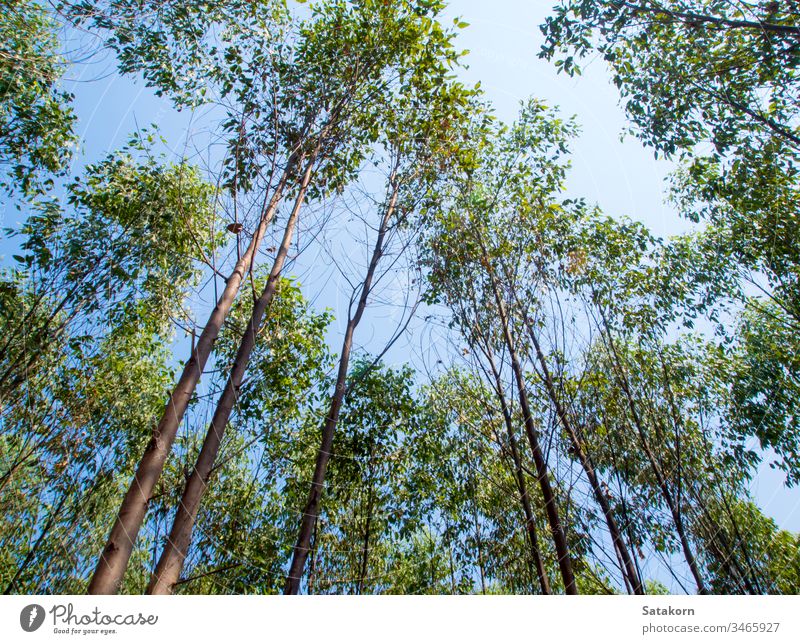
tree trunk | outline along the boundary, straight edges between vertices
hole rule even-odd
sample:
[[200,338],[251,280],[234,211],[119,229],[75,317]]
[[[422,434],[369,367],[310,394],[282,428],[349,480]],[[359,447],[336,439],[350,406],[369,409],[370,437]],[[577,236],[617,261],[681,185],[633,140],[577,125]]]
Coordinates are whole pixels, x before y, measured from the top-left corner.
[[664,500],[671,514],[682,548],[685,558],[696,583],[699,594],[708,594],[688,538],[680,511],[675,502],[666,480],[647,439],[643,424],[639,415],[618,353],[613,339],[609,330],[605,314],[600,306],[599,308],[603,321],[604,331],[603,336],[613,355],[613,360],[618,372],[617,380],[625,396],[633,423],[639,437],[641,446],[648,460]]
[[273,219],[288,179],[299,160],[293,155],[286,164],[279,182],[263,214],[245,253],[241,256],[204,328],[190,358],[186,363],[179,380],[171,395],[161,419],[141,459],[133,480],[122,502],[115,522],[99,560],[88,589],[88,594],[116,594],[121,583],[139,531],[146,515],[147,507],[171,449],[181,422],[224,322],[237,295],[242,281],[249,270],[269,224]]
[[535,330],[527,315],[523,311],[523,319],[540,365],[546,390],[562,426],[569,437],[572,448],[586,474],[593,491],[595,499],[602,510],[615,550],[621,560],[621,571],[635,594],[640,595],[645,594],[644,588],[635,566],[629,550],[611,509],[608,498],[595,471],[590,457],[585,451],[584,446],[565,410],[561,403]]
[[308,594],[312,596],[315,592],[316,574],[317,553],[318,543],[319,521],[314,527],[312,542],[311,560],[310,561],[308,587]]
[[231,371],[217,406],[192,473],[188,480],[166,544],[147,589],[147,594],[170,594],[178,581],[191,540],[193,528],[199,506],[213,468],[229,418],[238,398],[239,391],[263,318],[274,297],[278,283],[293,236],[296,223],[311,177],[316,152],[307,165],[293,209],[287,222],[282,241],[263,292],[255,303],[252,314],[239,346]]
[[535,522],[535,516],[532,509],[523,467],[511,414],[503,391],[501,378],[493,359],[488,353],[489,360],[495,382],[510,445],[515,477],[519,493],[531,549],[531,556],[539,582],[541,594],[548,595],[552,592],[541,554]]
[[481,240],[483,257],[496,303],[505,343],[508,350],[517,387],[521,410],[537,473],[537,478],[542,492],[549,524],[557,554],[559,567],[567,594],[578,594],[565,533],[562,525],[557,501],[549,479],[546,462],[539,443],[531,412],[524,378],[511,334],[505,304],[499,290],[498,284],[488,259],[488,255]]
[[321,446],[317,456],[312,482],[307,502],[303,510],[298,537],[294,547],[292,560],[284,589],[284,594],[298,594],[306,561],[310,548],[310,541],[317,518],[327,465],[331,454],[334,433],[346,391],[347,375],[354,332],[362,317],[371,289],[374,276],[378,263],[384,252],[384,242],[391,218],[394,212],[398,195],[398,187],[395,182],[397,175],[393,172],[390,181],[392,193],[380,225],[378,235],[361,291],[355,313],[348,321],[342,346],[335,388],[331,399],[327,416],[322,428]]

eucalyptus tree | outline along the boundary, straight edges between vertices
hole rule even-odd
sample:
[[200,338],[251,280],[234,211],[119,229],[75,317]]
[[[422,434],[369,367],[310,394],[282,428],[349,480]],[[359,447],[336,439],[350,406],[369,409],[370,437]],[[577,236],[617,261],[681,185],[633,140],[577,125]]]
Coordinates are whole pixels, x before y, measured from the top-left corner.
[[209,0],[201,4],[187,0],[166,0],[156,3],[147,3],[140,0],[59,0],[53,4],[57,16],[90,33],[104,47],[111,49],[116,55],[120,73],[139,74],[157,94],[169,97],[180,107],[190,107],[212,100],[209,94],[242,91],[243,85],[235,85],[254,69],[253,64],[267,52],[268,47],[280,45],[289,16],[283,0]]
[[[493,185],[482,186],[480,174],[476,179],[468,175],[464,187],[456,194],[454,205],[442,212],[431,235],[429,264],[430,268],[431,300],[444,302],[454,312],[455,321],[463,330],[469,342],[472,328],[499,322],[496,333],[500,336],[500,343],[508,353],[527,436],[536,466],[536,476],[543,496],[551,534],[555,544],[561,575],[567,592],[577,593],[567,539],[537,428],[532,413],[527,389],[517,347],[513,337],[505,303],[500,292],[492,266],[493,259],[486,250],[490,239],[487,230],[493,214],[493,197],[502,187],[509,169],[507,163],[486,165],[482,168],[487,175],[500,168],[498,182]],[[494,151],[488,137],[485,144],[486,151]],[[535,118],[536,110],[535,105],[528,113]],[[509,155],[516,166],[516,157]],[[478,221],[478,212],[484,220]],[[469,306],[476,303],[480,308]],[[464,236],[463,231],[472,233]]]
[[[544,520],[535,509],[541,507],[539,498],[528,489],[526,480],[532,464],[520,452],[515,434],[522,422],[503,391],[487,385],[478,377],[453,370],[434,380],[424,391],[429,412],[420,427],[421,435],[414,438],[422,444],[432,443],[430,457],[420,456],[416,467],[428,467],[433,480],[422,478],[419,485],[433,487],[423,498],[430,498],[429,513],[442,515],[442,538],[448,546],[459,572],[474,566],[478,571],[481,593],[499,585],[509,592],[540,592],[547,595],[552,591],[549,579],[555,559],[538,537]],[[521,550],[530,552],[530,557],[519,557]],[[462,583],[453,579],[454,593]],[[509,464],[509,444],[512,460]]]
[[[642,581],[605,489],[569,410],[569,399],[560,384],[565,359],[554,352],[549,357],[540,339],[540,327],[546,323],[544,297],[565,287],[558,280],[558,273],[569,260],[569,241],[586,208],[579,202],[558,201],[557,194],[562,189],[566,166],[563,159],[574,125],[563,121],[534,100],[524,107],[518,122],[508,129],[502,127],[485,145],[481,172],[468,177],[436,225],[436,235],[432,240],[429,261],[433,294],[447,304],[471,349],[479,351],[487,365],[484,369],[502,401],[502,380],[506,372],[513,378],[544,501],[562,569],[562,578],[568,593],[577,591],[566,539],[559,513],[536,423],[532,398],[539,386],[563,433],[571,454],[575,457],[589,482],[593,499],[600,506],[625,583],[631,592],[643,593]],[[506,368],[492,355],[507,356]],[[565,320],[553,319],[553,326],[563,326]],[[553,364],[558,365],[559,373],[554,373]]]
[[748,445],[754,437],[762,450],[772,450],[777,458],[771,465],[785,472],[787,485],[794,486],[800,481],[798,462],[800,455],[800,412],[798,405],[800,390],[800,367],[797,336],[782,307],[769,300],[751,298],[736,320],[734,342],[719,351],[723,355],[717,359],[719,385],[725,393],[721,412],[724,416],[725,436],[735,451],[746,464],[753,464],[758,457]]
[[[599,342],[607,356],[606,367],[614,387],[622,398],[624,415],[638,441],[639,455],[644,456],[651,476],[655,479],[661,500],[667,508],[685,558],[700,594],[707,590],[690,538],[684,517],[685,504],[678,485],[673,481],[674,467],[664,463],[655,435],[660,438],[667,427],[677,436],[685,430],[683,410],[675,404],[681,400],[670,387],[678,388],[677,381],[644,365],[652,351],[658,359],[654,364],[667,371],[669,364],[665,356],[664,339],[668,326],[679,317],[680,309],[674,303],[684,296],[680,288],[675,299],[668,283],[662,283],[659,266],[655,259],[662,251],[658,242],[639,224],[627,221],[617,222],[594,216],[573,240],[575,255],[582,257],[569,274],[570,288],[586,302],[590,324],[599,332]],[[688,437],[686,443],[676,440],[685,447],[692,444]],[[633,354],[626,351],[629,344],[633,346]]]
[[[398,549],[387,592],[402,592],[410,548],[422,537],[430,549],[429,561],[433,572],[428,591],[415,589],[411,592],[491,593],[563,593],[556,551],[549,539],[539,538],[533,551],[530,535],[532,527],[535,535],[547,534],[547,519],[541,494],[535,485],[525,489],[531,514],[526,513],[518,478],[536,477],[534,461],[524,449],[518,449],[518,462],[512,458],[506,420],[495,389],[481,367],[465,357],[472,373],[452,367],[419,389],[421,412],[405,441],[411,456],[404,484],[416,505],[415,520],[408,526],[415,540]],[[568,485],[559,480],[555,488],[568,536],[578,588],[582,593],[614,593],[612,583],[594,561],[581,527],[589,520],[583,509],[570,500],[571,492]],[[524,424],[517,404],[508,409],[515,430]],[[509,405],[514,404],[510,396],[506,396]]]
[[551,594],[550,583],[541,548],[533,509],[526,479],[526,468],[520,450],[516,434],[518,422],[514,415],[512,402],[506,395],[502,374],[502,365],[495,355],[490,342],[476,332],[473,340],[488,364],[489,369],[483,368],[489,380],[491,388],[499,404],[506,432],[506,440],[501,439],[499,433],[495,431],[495,438],[503,456],[510,459],[524,516],[526,531],[528,535],[532,564],[535,568],[538,579],[540,592],[544,594]]
[[[2,347],[4,357],[0,388],[6,398],[26,379],[26,372],[43,358],[36,352],[18,353],[13,346],[19,337],[54,339],[72,326],[99,316],[105,324],[117,324],[123,316],[135,313],[151,333],[158,333],[198,274],[198,261],[208,256],[216,240],[212,227],[212,189],[189,164],[169,164],[151,153],[153,136],[136,136],[120,151],[87,168],[84,177],[68,184],[66,210],[56,199],[39,203],[15,235],[22,238],[20,255],[15,257],[31,285],[30,306],[4,337]],[[39,324],[32,323],[35,316],[44,316]]]
[[[268,187],[255,221],[256,227],[245,253],[241,254],[183,372],[126,497],[107,543],[107,552],[101,555],[91,592],[113,592],[121,580],[126,561],[146,511],[146,506],[170,449],[180,422],[227,313],[288,185],[297,178],[294,212],[288,219],[281,248],[288,249],[302,203],[346,182],[356,170],[366,148],[375,137],[375,126],[368,116],[369,104],[391,80],[386,71],[409,46],[410,29],[403,36],[401,19],[390,20],[388,7],[368,1],[351,6],[344,3],[332,2],[314,6],[311,18],[299,25],[296,36],[279,45],[257,30],[235,31],[243,46],[225,51],[228,72],[220,74],[220,92],[233,98],[240,111],[222,123],[231,134],[226,165],[226,184],[234,193],[251,192],[263,183]],[[259,307],[265,310],[274,293],[275,279],[268,282]],[[277,279],[287,252],[280,250],[273,267]],[[275,162],[282,153],[286,161],[280,170]],[[247,363],[246,359],[237,363],[242,374]],[[242,222],[233,222],[234,233],[242,228]],[[377,36],[393,31],[390,37],[382,40]],[[274,175],[280,177],[272,188]],[[233,385],[225,400],[231,399]]]
[[[498,578],[516,569],[517,551],[511,546],[512,558],[507,558],[510,540],[517,546],[520,528],[513,490],[509,490],[504,470],[497,467],[499,461],[491,438],[497,430],[498,416],[487,414],[481,396],[480,383],[452,370],[437,378],[421,392],[426,410],[411,439],[415,445],[416,460],[408,484],[419,501],[429,530],[437,539],[437,548],[447,553],[447,573],[443,580],[449,584],[451,593],[487,593],[499,583]],[[503,532],[505,517],[510,518],[510,535]]]
[[[286,87],[271,82],[273,77],[267,72],[277,73],[271,58],[265,56],[266,46],[262,37],[248,40],[254,26],[275,25],[272,8],[263,16],[264,5],[256,2],[239,23],[230,22],[221,38],[230,44],[221,51],[200,36],[213,25],[180,19],[170,23],[175,30],[166,41],[159,38],[159,31],[149,31],[147,21],[132,31],[141,39],[131,46],[131,33],[126,29],[125,6],[110,5],[108,9],[115,20],[106,20],[105,14],[97,14],[86,4],[64,7],[75,21],[94,20],[96,25],[110,30],[110,46],[120,48],[124,72],[144,71],[145,76],[180,106],[193,103],[180,79],[193,78],[191,70],[185,68],[179,76],[152,74],[153,68],[147,67],[151,55],[160,61],[172,51],[164,42],[173,46],[195,64],[195,75],[199,66],[207,73],[200,78],[209,77],[218,82],[223,97],[231,95],[234,106],[239,106],[260,89],[272,88],[273,111],[261,124],[274,134],[269,151],[265,149],[267,143],[262,136],[259,157],[251,151],[248,176],[258,175],[266,153],[275,162],[280,154],[288,156],[275,185],[271,174],[261,187],[266,190],[249,243],[242,254],[238,246],[238,232],[244,227],[237,217],[230,230],[237,233],[237,261],[187,361],[123,500],[89,588],[91,593],[113,593],[118,589],[151,498],[176,436],[179,424],[186,411],[224,321],[247,273],[286,188],[303,156],[299,147],[307,131],[296,132],[291,126],[295,112],[290,112],[284,120],[278,118],[278,111],[294,94],[285,95]],[[235,203],[240,189],[241,130],[235,107],[228,110],[229,117],[223,124],[225,130],[233,133],[229,140],[234,170],[223,183],[231,184]],[[262,83],[254,88],[250,80],[257,69]],[[240,54],[242,49],[253,55],[246,64]],[[186,3],[173,3],[179,13],[187,7]],[[284,136],[278,136],[278,126],[289,127]],[[88,16],[81,12],[88,7]]]
[[[10,479],[0,501],[6,511],[2,541],[10,562],[3,575],[5,592],[36,592],[73,593],[83,591],[86,581],[86,566],[103,538],[102,527],[114,514],[119,484],[132,473],[132,467],[158,413],[160,399],[173,376],[168,367],[168,338],[157,338],[129,329],[114,329],[97,341],[82,340],[80,355],[67,344],[61,363],[50,367],[45,391],[25,393],[31,403],[37,394],[37,404],[11,411],[4,418],[21,436],[37,434],[23,453],[16,442],[10,454],[27,457],[19,473]],[[138,552],[134,562],[137,572],[147,564]],[[132,578],[128,591],[139,592],[138,574]]]
[[707,500],[703,510],[703,520],[697,522],[694,528],[697,541],[706,544],[704,555],[711,585],[715,593],[726,594],[797,594],[800,583],[800,541],[795,533],[779,529],[773,520],[763,514],[756,504],[745,496],[730,499],[718,495]]
[[[606,379],[618,403],[606,398],[598,417],[622,414],[617,422],[630,430],[613,432],[614,439],[626,436],[635,441],[626,447],[617,444],[613,455],[598,447],[598,457],[620,482],[639,478],[654,482],[653,495],[638,499],[641,482],[624,486],[631,502],[641,509],[631,525],[636,533],[656,515],[646,509],[664,504],[668,520],[650,527],[661,535],[656,540],[659,552],[673,542],[672,531],[699,589],[707,591],[700,559],[707,553],[696,553],[691,534],[693,522],[699,518],[691,509],[704,506],[703,496],[689,494],[699,485],[703,495],[740,494],[762,457],[753,449],[752,436],[758,436],[763,447],[776,445],[785,468],[791,472],[788,461],[796,446],[791,430],[791,405],[783,390],[791,391],[793,374],[788,353],[752,351],[753,344],[743,341],[750,326],[740,321],[743,314],[720,307],[720,300],[742,298],[737,276],[727,260],[703,262],[706,244],[716,244],[719,230],[712,227],[698,234],[674,238],[665,243],[655,239],[638,223],[591,217],[570,241],[572,261],[565,275],[564,286],[584,300],[590,327],[597,329],[594,348],[587,354],[587,376],[575,383],[576,400],[597,401],[601,396],[591,394],[594,378]],[[670,340],[679,329],[691,329],[698,321],[716,323],[721,342],[688,337]],[[613,435],[589,417],[582,422],[594,433],[602,430],[601,442]],[[773,369],[771,378],[758,377],[760,365]],[[768,423],[759,411],[775,409]],[[786,320],[775,317],[770,334]],[[764,303],[754,301],[754,320]],[[731,478],[724,482],[715,472],[728,472]],[[783,335],[789,352],[793,344],[789,335]],[[758,362],[769,354],[775,357],[772,361]],[[768,339],[759,333],[759,344]],[[602,355],[598,367],[591,365]]]
[[292,241],[295,225],[306,194],[311,176],[312,165],[308,164],[293,207],[287,222],[285,233],[261,296],[255,301],[252,314],[244,333],[227,381],[219,400],[200,454],[187,481],[186,489],[180,501],[171,532],[148,588],[148,592],[158,594],[169,593],[178,580],[190,541],[192,528],[200,502],[216,459],[230,415],[234,407],[250,357],[255,347],[257,335],[265,315],[271,305],[278,287],[278,282]]
[[765,277],[770,292],[797,322],[797,200],[800,151],[798,66],[800,62],[800,5],[794,0],[779,2],[737,3],[726,0],[703,1],[697,0],[567,0],[558,5],[542,27],[546,40],[540,55],[555,60],[558,67],[571,74],[580,70],[575,60],[597,50],[608,63],[637,137],[664,154],[677,156],[685,162],[674,178],[673,195],[681,213],[692,219],[702,218],[728,231],[717,248],[709,248],[708,253],[733,257],[743,270],[766,274],[756,281],[760,287]]
[[682,213],[693,219],[701,217],[728,229],[727,243],[718,252],[737,258],[746,269],[766,270],[772,288],[796,316],[797,214],[797,164],[800,146],[797,122],[799,111],[797,70],[800,59],[800,6],[796,1],[745,3],[691,0],[564,0],[541,27],[546,39],[540,54],[571,75],[580,70],[576,60],[597,50],[608,63],[637,137],[663,154],[679,157],[686,162],[675,178],[675,200]]
[[[205,442],[177,514],[172,534],[154,575],[151,592],[166,592],[177,579],[191,533],[191,525],[202,495],[205,479],[211,470],[227,420],[236,398],[236,390],[244,375],[254,343],[254,334],[274,296],[276,283],[288,253],[301,207],[306,198],[320,196],[327,191],[340,191],[357,169],[367,147],[378,136],[376,106],[383,106],[388,99],[383,98],[388,88],[402,81],[413,61],[436,59],[435,46],[438,27],[428,14],[436,11],[430,7],[420,9],[412,4],[390,7],[379,3],[367,2],[351,6],[336,2],[314,6],[311,18],[300,31],[300,43],[293,66],[305,105],[322,113],[320,134],[311,150],[270,276],[254,310],[250,325],[246,330],[226,388],[220,399]],[[311,181],[314,170],[319,178],[315,183]]]
[[[332,317],[328,312],[314,313],[296,285],[281,278],[275,300],[257,334],[247,378],[242,382],[230,420],[231,430],[221,443],[218,456],[206,484],[204,507],[197,512],[194,543],[188,550],[184,574],[173,585],[172,591],[239,592],[276,592],[290,543],[294,514],[288,519],[282,487],[298,476],[296,462],[308,458],[302,446],[312,441],[308,433],[316,417],[318,397],[332,365],[323,336]],[[220,368],[215,375],[215,391],[224,391],[229,365],[234,362],[241,337],[249,322],[253,305],[251,301],[241,300],[235,305],[218,347]],[[164,504],[165,518],[173,518],[172,506],[181,501],[185,479]],[[185,447],[185,473],[188,478],[200,445]],[[263,271],[256,278],[256,287],[263,286],[269,276]],[[164,537],[173,538],[167,523]]]
[[563,0],[541,27],[546,39],[540,54],[571,75],[579,71],[577,60],[596,50],[607,61],[636,136],[658,152],[681,160],[681,168],[673,175],[670,195],[680,214],[693,221],[706,221],[712,232],[697,249],[702,251],[695,264],[700,280],[711,265],[740,280],[737,296],[741,304],[754,289],[783,310],[779,318],[786,328],[769,325],[778,338],[796,333],[798,322],[798,188],[800,89],[797,72],[800,59],[800,6],[797,1],[736,3],[728,0]]
[[796,121],[798,113],[797,91],[798,45],[800,38],[800,6],[796,1],[741,3],[724,0],[562,0],[541,28],[545,37],[540,56],[556,60],[556,66],[570,75],[580,71],[576,60],[597,51],[610,66],[614,83],[620,88],[625,105],[638,137],[666,154],[690,150],[699,143],[711,141],[717,160],[726,155],[747,162],[746,149],[757,149],[753,142],[780,141],[796,153],[800,142]]
[[[375,356],[357,355],[352,362],[350,377],[354,383],[344,401],[333,444],[333,455],[325,482],[326,497],[313,532],[307,586],[309,593],[342,593],[365,594],[380,592],[392,585],[394,577],[393,556],[415,525],[418,515],[416,500],[406,487],[406,480],[410,467],[409,441],[420,412],[419,403],[414,391],[414,371],[406,366],[394,368],[375,362]],[[299,480],[295,482],[299,502],[307,491],[307,480]],[[317,426],[309,436],[316,442]],[[297,521],[291,527],[293,537]]]
[[[450,81],[450,68],[458,63],[458,55],[452,45],[453,34],[445,31],[436,20],[443,3],[402,4],[401,12],[414,20],[403,22],[398,36],[408,41],[404,55],[397,63],[396,72],[400,83],[375,106],[381,111],[375,116],[384,158],[388,166],[385,196],[377,208],[379,214],[374,245],[363,278],[354,289],[349,301],[348,314],[340,355],[337,375],[328,411],[321,429],[321,441],[307,502],[304,507],[285,589],[286,594],[298,594],[320,505],[324,481],[341,407],[352,384],[347,377],[355,332],[362,318],[373,290],[382,277],[378,269],[381,262],[398,242],[414,214],[428,206],[435,185],[453,164],[468,167],[472,160],[462,146],[468,124],[476,109],[472,91]],[[407,238],[394,253],[402,253],[410,242]]]
[[[725,350],[697,337],[685,336],[673,343],[618,339],[612,350],[606,341],[601,341],[589,374],[585,376],[576,402],[591,430],[587,437],[595,444],[599,463],[626,483],[634,540],[639,548],[648,540],[659,555],[681,549],[700,588],[712,593],[771,593],[774,586],[764,578],[767,544],[756,547],[756,525],[765,520],[748,495],[752,463],[729,449],[727,406],[731,388],[727,381],[730,358]],[[683,585],[674,568],[670,568],[677,582]],[[619,375],[624,368],[626,372],[624,383]],[[787,557],[785,548],[778,557]]]
[[[2,342],[3,359],[0,377],[3,404],[12,404],[11,394],[22,385],[46,385],[46,343],[67,343],[76,349],[92,329],[99,338],[107,327],[140,325],[142,333],[168,336],[171,316],[180,317],[179,307],[188,289],[199,276],[199,259],[207,255],[216,241],[212,228],[213,212],[211,205],[213,191],[188,164],[169,164],[148,152],[149,143],[135,136],[128,147],[87,168],[85,176],[67,185],[68,201],[65,207],[55,201],[45,202],[32,213],[17,234],[22,237],[20,256],[15,256],[27,281],[22,296],[26,305],[16,310]],[[27,345],[36,339],[36,350]]]
[[[287,22],[277,3],[242,3],[236,16],[225,9],[232,9],[229,3],[211,3],[200,7],[184,2],[160,3],[153,14],[140,11],[139,3],[111,3],[107,5],[85,2],[60,4],[59,10],[70,20],[79,25],[91,25],[105,36],[105,43],[119,54],[121,72],[142,73],[157,92],[171,97],[178,107],[193,106],[207,101],[206,94],[210,86],[217,102],[230,98],[223,128],[228,134],[234,175],[223,175],[223,183],[230,186],[234,196],[234,233],[243,227],[237,216],[236,199],[242,183],[238,178],[243,166],[240,141],[243,130],[239,124],[248,99],[265,86],[272,88],[270,105],[275,112],[294,96],[282,93],[286,87],[271,83],[277,71],[268,55],[271,31],[278,37]],[[304,133],[290,132],[293,113],[270,129],[271,116],[256,122],[262,132],[259,148],[251,145],[247,176],[259,175],[266,155],[273,171],[279,155],[285,153],[284,165],[275,182],[270,174],[259,188],[267,190],[249,242],[244,253],[237,247],[237,262],[193,350],[134,478],[133,485],[124,499],[107,544],[108,554],[101,557],[91,590],[95,592],[112,592],[118,587],[146,509],[175,437],[178,425],[186,410],[224,320],[279,204],[282,194],[301,159],[297,146]],[[262,84],[254,86],[251,80],[256,73]]]
[[[712,489],[720,485],[721,472],[727,471],[712,441],[716,433],[714,396],[707,386],[711,381],[691,352],[698,350],[687,343],[671,346],[661,344],[650,350],[650,344],[627,346],[618,338],[613,340],[605,336],[602,341],[604,358],[596,367],[597,372],[585,380],[587,400],[593,411],[585,418],[599,458],[605,468],[612,469],[627,486],[629,507],[641,509],[641,518],[631,518],[631,528],[641,542],[642,531],[648,531],[657,551],[664,552],[677,547],[682,553],[700,593],[709,592],[690,531],[695,515],[691,490],[703,485]],[[603,395],[597,385],[608,388]],[[727,465],[732,478],[736,470]],[[667,516],[659,516],[662,508]]]
[[[700,520],[708,522],[708,516],[698,512],[724,491],[733,504],[742,495],[760,457],[745,441],[758,433],[736,402],[755,403],[759,398],[757,380],[748,380],[749,365],[741,339],[744,333],[735,322],[741,314],[727,310],[723,301],[741,298],[739,279],[726,260],[703,262],[705,246],[717,243],[718,228],[662,241],[654,238],[641,224],[624,220],[615,221],[587,211],[574,225],[569,235],[561,236],[567,261],[560,273],[560,285],[582,301],[590,336],[582,373],[570,375],[566,388],[571,394],[571,406],[601,470],[616,484],[615,501],[634,548],[641,549],[649,541],[658,554],[681,550],[699,590],[710,590],[703,567],[710,541],[698,542],[692,533]],[[714,323],[725,332],[721,343],[690,336],[672,340],[677,330],[693,328],[698,320]],[[765,446],[783,440],[784,455],[791,453],[792,439],[775,431],[792,413],[778,410],[773,429],[761,433]],[[769,400],[786,382],[769,391],[761,403],[770,408]],[[606,395],[594,389],[605,382]]]

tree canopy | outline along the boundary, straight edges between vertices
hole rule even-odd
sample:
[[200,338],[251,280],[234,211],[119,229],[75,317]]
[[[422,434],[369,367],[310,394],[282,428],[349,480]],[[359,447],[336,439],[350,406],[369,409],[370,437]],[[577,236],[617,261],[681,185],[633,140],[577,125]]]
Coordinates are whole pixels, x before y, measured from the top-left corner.
[[[441,0],[319,0],[313,3],[166,0],[60,1],[12,0],[0,17],[0,176],[4,202],[22,218],[4,228],[0,294],[0,585],[6,593],[369,594],[791,594],[800,592],[800,536],[781,527],[750,492],[769,466],[790,495],[800,480],[800,124],[800,5],[795,1],[734,3],[723,0],[560,0],[540,28],[540,56],[570,76],[598,53],[628,118],[627,135],[676,164],[664,191],[675,214],[694,226],[666,240],[623,213],[608,213],[570,191],[570,167],[581,124],[539,95],[521,101],[516,119],[507,122],[494,112],[488,91],[463,81],[467,54],[456,47],[463,20],[444,21],[447,5]],[[173,132],[139,127],[123,146],[94,157],[84,152],[83,116],[63,79],[87,61],[69,59],[78,33],[88,56],[108,57],[118,78],[141,83],[167,109],[199,115],[204,124],[176,146]]]

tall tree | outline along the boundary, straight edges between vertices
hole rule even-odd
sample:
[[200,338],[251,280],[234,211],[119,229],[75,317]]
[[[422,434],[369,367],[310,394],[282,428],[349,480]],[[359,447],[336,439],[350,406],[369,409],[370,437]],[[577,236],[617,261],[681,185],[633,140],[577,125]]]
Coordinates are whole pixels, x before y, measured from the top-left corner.
[[[297,177],[295,205],[284,234],[284,243],[274,265],[275,279],[279,275],[303,200],[323,194],[327,183],[334,188],[351,177],[373,135],[373,127],[361,108],[388,80],[383,73],[408,43],[400,37],[391,48],[366,47],[355,61],[347,57],[365,32],[378,33],[368,18],[378,15],[370,2],[361,8],[332,3],[316,7],[311,18],[300,27],[298,38],[276,52],[260,36],[260,32],[246,32],[248,37],[257,39],[246,67],[235,54],[229,62],[232,78],[222,75],[222,89],[234,96],[241,107],[241,118],[229,118],[223,125],[237,134],[231,139],[226,174],[228,186],[234,191],[251,191],[264,182],[267,187],[249,246],[238,260],[180,378],[123,502],[90,588],[90,592],[111,593],[118,587],[135,539],[144,518],[148,502],[170,450],[179,425],[231,305],[249,269],[288,184]],[[273,279],[263,295],[262,309],[266,309],[276,286]],[[270,110],[257,119],[263,108],[257,100],[270,97]],[[283,153],[287,161],[275,172],[277,154]],[[250,118],[256,121],[251,135],[247,127]],[[262,69],[264,61],[273,61],[271,70]],[[310,183],[313,175],[319,175],[319,181]],[[241,224],[233,223],[233,230],[240,230]],[[247,367],[244,359],[239,369]],[[265,181],[257,181],[266,173]]]
[[[533,101],[524,107],[519,120],[512,128],[499,127],[494,139],[488,138],[482,143],[480,172],[467,175],[434,229],[437,236],[432,237],[430,259],[433,296],[448,304],[467,338],[471,337],[476,326],[484,325],[507,354],[526,433],[536,467],[536,476],[542,492],[565,589],[569,594],[577,592],[568,543],[541,443],[540,432],[536,425],[523,363],[524,355],[519,336],[519,319],[505,289],[503,264],[512,245],[503,236],[505,207],[508,203],[512,214],[516,208],[515,198],[532,208],[540,207],[546,214],[551,207],[547,200],[561,184],[565,168],[558,159],[567,150],[565,141],[571,129],[570,125],[548,115],[542,105]],[[523,228],[511,224],[507,230],[517,231]],[[526,194],[526,185],[530,187],[530,194]]]
[[[392,7],[368,2],[354,7],[336,3],[315,7],[311,21],[301,33],[302,42],[297,55],[312,72],[324,69],[311,86],[307,73],[302,79],[308,89],[307,101],[318,97],[318,109],[328,111],[319,143],[309,154],[310,162],[303,176],[270,277],[254,309],[250,325],[245,333],[226,388],[218,404],[205,444],[180,506],[171,537],[154,575],[153,592],[166,592],[177,580],[206,477],[210,473],[223,432],[254,345],[254,334],[274,296],[275,288],[291,243],[300,209],[310,189],[321,195],[324,190],[340,191],[361,160],[365,147],[377,134],[374,124],[375,106],[384,104],[386,89],[402,81],[409,68],[408,59],[416,53],[415,48],[425,45],[430,31],[437,35],[435,24],[425,14],[417,15],[411,6]],[[342,52],[348,52],[356,43],[361,43],[358,58],[342,61]],[[320,159],[320,178],[316,187],[311,184],[313,164]],[[394,212],[394,204],[388,207],[390,215]],[[385,42],[393,42],[392,47],[386,47]]]
[[381,276],[379,265],[399,234],[418,210],[426,206],[432,187],[451,164],[469,163],[458,146],[470,116],[471,93],[460,85],[448,82],[449,68],[457,63],[458,56],[452,45],[453,34],[445,31],[435,19],[444,6],[439,3],[426,3],[420,6],[411,3],[402,5],[400,15],[408,15],[412,20],[398,21],[394,38],[408,41],[394,71],[399,81],[394,90],[377,103],[376,125],[381,128],[381,142],[389,168],[384,199],[378,205],[379,214],[374,245],[362,280],[353,290],[348,309],[348,318],[341,347],[337,376],[326,417],[321,429],[321,442],[308,499],[303,510],[297,539],[285,587],[285,594],[295,594],[299,592],[312,537],[319,510],[325,477],[341,406],[351,385],[348,381],[349,365],[356,330],[363,316],[374,288]]

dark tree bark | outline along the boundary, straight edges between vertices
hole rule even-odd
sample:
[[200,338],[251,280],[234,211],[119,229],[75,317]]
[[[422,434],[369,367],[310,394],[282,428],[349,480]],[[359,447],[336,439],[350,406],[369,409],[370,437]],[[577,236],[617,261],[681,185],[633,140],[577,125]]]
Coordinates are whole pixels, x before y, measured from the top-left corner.
[[658,461],[649,444],[644,426],[629,386],[628,380],[614,341],[610,331],[603,307],[598,307],[601,315],[603,324],[601,330],[603,338],[611,352],[616,372],[615,376],[624,394],[633,424],[637,432],[642,449],[646,456],[657,482],[658,487],[672,517],[686,561],[696,583],[699,594],[709,594],[698,565],[687,534],[680,509],[674,498]]
[[490,351],[487,355],[495,383],[496,394],[499,399],[509,441],[515,479],[518,488],[531,550],[531,558],[538,578],[541,594],[548,595],[552,593],[541,553],[534,515],[531,504],[515,430],[512,417],[502,386],[500,375]]
[[505,303],[500,292],[499,287],[482,240],[479,239],[482,251],[482,257],[491,285],[506,346],[510,357],[524,423],[536,469],[537,477],[543,497],[548,521],[553,538],[563,583],[567,594],[578,594],[565,532],[561,522],[558,504],[550,481],[546,462],[538,438],[530,408],[526,385],[512,336]]
[[573,450],[587,476],[595,498],[603,513],[616,552],[620,560],[622,573],[634,594],[641,595],[645,594],[644,588],[625,540],[619,528],[598,475],[581,439],[574,427],[559,397],[545,357],[538,340],[538,335],[528,317],[523,311],[524,322],[535,351],[542,373],[542,377],[548,396],[555,408],[557,416],[570,441]]

